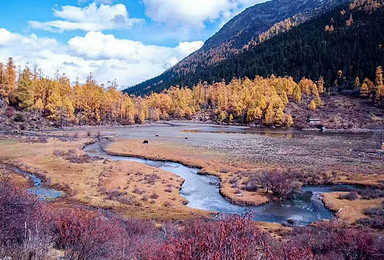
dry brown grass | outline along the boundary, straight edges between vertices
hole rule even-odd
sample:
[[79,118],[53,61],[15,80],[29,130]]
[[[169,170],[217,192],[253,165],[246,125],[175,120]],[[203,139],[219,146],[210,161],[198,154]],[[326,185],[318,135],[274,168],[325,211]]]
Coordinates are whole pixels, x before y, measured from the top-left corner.
[[[102,136],[118,137],[106,148],[109,152],[158,160],[167,160],[179,162],[189,166],[200,167],[202,172],[218,176],[221,180],[221,194],[238,203],[258,205],[268,202],[268,197],[262,192],[250,192],[243,190],[244,183],[258,171],[277,169],[284,171],[288,169],[298,170],[304,173],[310,173],[315,180],[322,180],[326,175],[335,182],[374,185],[379,185],[384,179],[382,158],[371,153],[368,149],[373,149],[372,143],[366,144],[365,140],[343,138],[339,137],[317,136],[313,138],[277,138],[273,136],[192,133],[179,131],[190,127],[172,127],[156,125],[137,126],[118,128],[90,128],[51,132],[55,136],[60,136],[60,139],[49,138],[47,143],[35,143],[8,137],[0,139],[0,160],[14,163],[25,169],[46,177],[50,185],[57,186],[69,193],[68,199],[78,201],[92,206],[113,209],[127,216],[160,219],[182,219],[197,215],[207,216],[207,212],[190,209],[184,205],[185,201],[179,193],[181,179],[174,175],[143,164],[128,162],[83,161],[79,163],[74,163],[85,154],[82,150],[83,144],[97,136],[100,130]],[[337,208],[339,202],[335,198],[333,207]],[[143,140],[149,140],[149,144],[143,144]],[[70,200],[63,200],[59,203],[66,203]],[[60,152],[54,156],[55,150]]]
[[32,184],[30,180],[26,177],[20,175],[13,172],[4,165],[0,165],[0,180],[10,180],[14,185],[19,187],[25,189],[29,188]]
[[336,192],[334,193],[329,193],[323,194],[324,198],[323,200],[326,206],[333,211],[336,212],[336,216],[340,219],[349,223],[352,223],[359,219],[367,217],[364,213],[367,209],[372,208],[377,208],[381,206],[383,199],[363,200],[362,199],[354,200],[339,199],[340,195],[348,194],[344,192]]
[[[190,209],[184,205],[185,201],[179,193],[182,181],[178,176],[149,166],[133,162],[107,162],[102,160],[80,163],[74,163],[60,156],[54,156],[54,150],[70,151],[80,156],[85,154],[82,150],[84,143],[88,142],[90,138],[81,138],[75,141],[63,141],[50,138],[47,143],[28,143],[8,137],[0,139],[0,161],[11,163],[25,170],[43,177],[49,185],[66,191],[68,195],[66,199],[72,200],[92,206],[116,210],[125,216],[166,220],[167,219],[181,219],[190,218],[196,215],[202,216],[208,214],[208,212]],[[149,179],[153,174],[158,177],[153,184],[153,179]],[[166,192],[167,187],[172,187],[172,192]],[[150,197],[156,193],[158,197],[154,196]],[[17,176],[15,180],[21,178]]]
[[239,161],[233,163],[228,156],[219,153],[183,145],[163,141],[151,140],[149,144],[143,144],[143,140],[139,139],[120,139],[106,146],[106,151],[112,154],[124,155],[140,157],[156,160],[165,160],[179,162],[188,166],[201,168],[201,172],[217,176],[221,179],[221,191],[222,195],[239,204],[255,205],[259,205],[269,202],[268,197],[261,192],[249,192],[242,189],[243,183],[248,180],[248,174],[243,174],[256,171],[258,169]]

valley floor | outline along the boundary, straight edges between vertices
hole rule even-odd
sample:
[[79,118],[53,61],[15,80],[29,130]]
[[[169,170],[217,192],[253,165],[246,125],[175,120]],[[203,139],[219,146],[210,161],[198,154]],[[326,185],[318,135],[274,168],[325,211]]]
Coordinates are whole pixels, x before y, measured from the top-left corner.
[[[155,124],[125,127],[96,127],[70,128],[60,131],[25,132],[24,136],[0,136],[0,159],[3,165],[2,172],[10,175],[18,183],[26,185],[27,181],[9,171],[6,166],[10,164],[43,177],[49,186],[55,187],[66,192],[67,196],[54,202],[60,204],[81,203],[92,207],[110,209],[128,217],[163,220],[176,220],[193,218],[197,216],[207,216],[209,212],[189,208],[180,193],[183,180],[174,174],[135,162],[118,162],[88,157],[82,149],[85,144],[102,137],[102,143],[106,151],[112,154],[134,156],[152,159],[180,162],[186,165],[201,168],[201,172],[217,176],[221,179],[221,194],[236,204],[259,205],[267,202],[272,198],[261,190],[256,192],[246,191],[242,186],[256,174],[264,171],[277,170],[294,172],[300,175],[304,182],[311,184],[338,183],[345,183],[375,186],[382,186],[384,182],[384,163],[381,147],[383,132],[349,133],[323,133],[307,131],[285,130],[266,130],[211,125],[186,122],[167,122]],[[382,199],[368,201],[361,199],[354,201],[345,201],[332,193],[325,196],[325,204],[334,211],[344,208],[337,216],[351,223],[364,216],[364,209],[380,206]],[[144,139],[149,144],[143,144]]]

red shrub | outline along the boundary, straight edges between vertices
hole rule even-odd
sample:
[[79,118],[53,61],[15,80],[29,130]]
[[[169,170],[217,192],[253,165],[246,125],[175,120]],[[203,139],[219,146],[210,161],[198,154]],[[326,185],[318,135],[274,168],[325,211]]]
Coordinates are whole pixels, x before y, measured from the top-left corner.
[[327,256],[337,256],[341,259],[375,259],[384,252],[384,238],[381,236],[369,231],[348,227],[340,226],[340,224],[334,223],[324,223],[313,226],[295,229],[295,234],[292,238],[290,244],[297,245],[303,247],[311,247],[314,255],[326,259]]
[[300,183],[290,176],[291,174],[287,172],[283,172],[275,170],[276,171],[267,172],[263,173],[260,177],[260,181],[261,185],[267,192],[271,191],[276,198],[282,199],[291,198],[296,192],[300,191],[301,187],[301,183]]
[[42,209],[38,199],[15,187],[10,183],[6,181],[0,181],[0,242],[3,243],[9,242],[16,243],[21,243],[25,237],[25,233],[27,229],[35,229],[37,222],[38,213]]
[[56,212],[54,226],[55,224],[55,233],[57,233],[57,238],[56,243],[59,248],[66,250],[67,257],[71,259],[98,259],[107,257],[111,257],[111,259],[123,257],[124,249],[123,245],[126,241],[125,231],[120,222],[114,219],[107,219],[101,214],[97,212],[81,209],[67,209]]
[[203,220],[197,220],[193,221],[183,229],[174,237],[170,238],[163,246],[156,258],[159,259],[250,259],[273,258],[273,239],[268,235],[258,230],[249,218],[245,218],[238,216],[224,217],[221,221],[215,222],[206,222]]

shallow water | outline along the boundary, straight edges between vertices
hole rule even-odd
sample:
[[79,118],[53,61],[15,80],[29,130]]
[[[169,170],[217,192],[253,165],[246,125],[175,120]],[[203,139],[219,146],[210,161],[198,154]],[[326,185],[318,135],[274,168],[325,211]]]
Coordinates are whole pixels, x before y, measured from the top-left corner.
[[249,127],[236,126],[214,125],[209,125],[207,126],[200,126],[196,128],[192,127],[190,129],[182,130],[182,132],[191,133],[208,133],[231,134],[251,134],[271,137],[278,138],[307,138],[313,136],[345,137],[351,138],[349,137],[365,138],[369,139],[375,137],[375,135],[382,135],[382,132],[375,132],[371,131],[365,132],[359,132],[337,131],[326,131],[322,132],[317,130],[304,130],[306,131],[291,129],[278,129]]
[[244,214],[248,212],[253,213],[255,221],[271,222],[276,223],[287,223],[288,220],[294,220],[295,225],[307,225],[316,221],[330,219],[335,215],[325,207],[322,201],[321,197],[323,193],[341,191],[348,191],[356,189],[356,187],[349,185],[311,186],[303,187],[303,193],[292,200],[270,202],[261,206],[241,206],[235,205],[225,199],[219,192],[219,178],[207,175],[198,175],[199,169],[187,167],[179,163],[148,160],[133,157],[115,156],[111,156],[102,151],[99,143],[95,143],[86,146],[83,150],[91,156],[96,156],[115,161],[135,161],[173,173],[179,176],[185,180],[182,186],[181,195],[188,200],[188,207],[222,213],[233,214]]
[[35,175],[25,171],[23,171],[19,169],[15,169],[15,172],[28,178],[33,182],[34,187],[28,189],[28,193],[29,192],[37,196],[39,199],[44,200],[54,200],[65,195],[65,193],[57,190],[44,187],[42,179]]

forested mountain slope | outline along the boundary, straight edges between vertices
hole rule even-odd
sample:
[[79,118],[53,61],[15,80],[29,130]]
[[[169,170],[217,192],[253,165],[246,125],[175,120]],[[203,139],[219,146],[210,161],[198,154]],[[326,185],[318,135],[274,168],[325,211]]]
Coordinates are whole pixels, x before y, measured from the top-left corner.
[[168,87],[174,83],[185,85],[191,81],[183,79],[186,77],[189,78],[188,74],[205,70],[210,66],[218,63],[236,54],[251,43],[259,43],[273,36],[286,31],[318,14],[330,9],[347,0],[328,1],[330,0],[299,0],[295,1],[287,0],[273,0],[264,3],[256,5],[247,9],[224,25],[222,29],[209,39],[206,42],[202,48],[180,62],[172,68],[155,78],[147,81],[127,90],[129,93],[142,94],[161,90]]
[[201,79],[209,82],[220,81],[224,79],[228,81],[234,77],[246,77],[253,78],[257,75],[266,76],[273,74],[280,76],[292,76],[295,80],[299,80],[303,77],[314,79],[324,76],[327,87],[331,87],[337,76],[337,71],[342,70],[347,81],[353,81],[357,76],[361,79],[366,77],[373,78],[375,69],[378,65],[383,64],[384,58],[382,45],[384,41],[384,16],[383,9],[375,6],[383,1],[368,1],[364,8],[350,8],[349,3],[341,5],[296,27],[292,28],[287,32],[279,34],[263,42],[255,44],[251,43],[239,53],[230,57],[223,61],[206,67],[197,67],[195,71],[184,74],[176,74],[169,70],[158,79],[160,83],[153,85],[149,88],[143,88],[143,84],[127,90],[129,93],[144,94],[153,91],[159,91],[172,85],[191,86],[197,84]]

